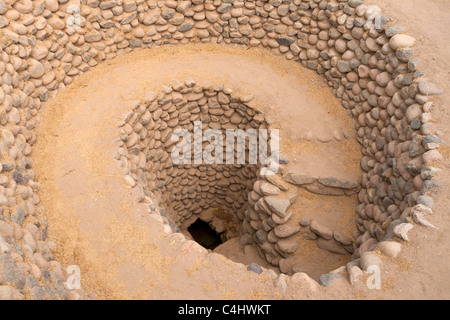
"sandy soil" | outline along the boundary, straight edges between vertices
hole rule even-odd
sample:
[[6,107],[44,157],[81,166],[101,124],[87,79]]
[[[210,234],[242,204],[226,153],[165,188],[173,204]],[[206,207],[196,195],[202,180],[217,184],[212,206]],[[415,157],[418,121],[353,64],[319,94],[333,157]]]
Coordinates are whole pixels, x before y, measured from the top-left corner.
[[[112,160],[115,132],[115,117],[104,118],[106,114],[121,114],[126,101],[133,100],[161,80],[183,76],[169,72],[172,68],[164,64],[167,59],[180,66],[191,67],[200,78],[203,73],[194,67],[195,61],[203,66],[221,65],[222,60],[207,59],[207,55],[198,54],[190,60],[170,58],[158,61],[158,66],[164,70],[163,75],[150,72],[151,64],[125,65],[127,58],[120,58],[113,61],[114,68],[99,66],[96,71],[83,77],[46,107],[40,132],[45,132],[36,148],[37,152],[34,159],[40,181],[43,185],[42,201],[49,215],[50,234],[60,245],[59,259],[69,264],[76,263],[82,267],[84,278],[83,285],[98,298],[216,298],[312,298],[298,292],[282,295],[273,289],[272,280],[263,275],[259,277],[247,273],[245,279],[236,277],[236,272],[245,268],[216,255],[209,256],[207,261],[201,260],[195,252],[178,257],[180,241],[173,237],[163,239],[161,227],[147,219],[144,206],[135,204],[132,190],[123,192],[123,175]],[[435,213],[430,221],[439,227],[438,231],[416,227],[400,259],[388,259],[382,267],[382,291],[368,291],[361,287],[351,288],[336,280],[326,291],[321,290],[314,298],[341,299],[345,298],[366,299],[450,299],[450,278],[449,221],[446,216],[449,205],[449,187],[444,187],[435,199]],[[446,0],[411,0],[405,1],[383,0],[371,0],[367,2],[379,6],[418,39],[416,55],[422,62],[423,70],[447,93],[436,100],[433,110],[433,117],[439,120],[435,128],[444,132],[444,139],[450,142],[449,131],[450,116],[445,107],[449,104],[450,47],[446,31],[450,29],[450,7]],[[317,135],[342,129],[324,107],[331,105],[307,92],[300,82],[297,87],[286,85],[262,74],[263,68],[254,67],[252,77],[260,82],[236,81],[237,76],[247,63],[230,56],[230,64],[237,65],[237,70],[222,67],[218,70],[224,83],[238,92],[240,88],[247,88],[256,95],[265,93],[266,106],[277,105],[280,118],[286,119],[297,108],[285,108],[297,101],[308,101],[305,107],[320,108],[317,113],[306,113],[309,119],[290,132],[290,124],[285,131],[300,139],[309,131]],[[450,167],[450,152],[446,145],[440,149],[446,157],[442,167]],[[324,120],[331,130],[319,129],[313,125],[317,119]],[[450,184],[450,174],[445,170],[438,179]],[[290,70],[276,80],[288,79],[296,73]],[[121,82],[120,90],[113,90],[111,83]],[[339,144],[329,146],[334,153],[341,150]],[[280,89],[272,97],[266,89]],[[221,264],[222,270],[217,270],[218,260]],[[427,10],[418,10],[422,5]]]

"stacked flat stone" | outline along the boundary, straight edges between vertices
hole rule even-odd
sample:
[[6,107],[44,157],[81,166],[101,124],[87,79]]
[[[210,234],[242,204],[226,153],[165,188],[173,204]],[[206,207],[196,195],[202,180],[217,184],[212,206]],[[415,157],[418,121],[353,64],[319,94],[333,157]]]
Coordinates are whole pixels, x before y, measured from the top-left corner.
[[[197,121],[202,123],[202,134],[211,129],[219,129],[226,144],[226,130],[268,129],[268,125],[259,111],[252,109],[240,100],[229,94],[229,90],[223,87],[207,88],[196,86],[193,80],[180,81],[174,80],[174,84],[165,88],[166,92],[157,93],[149,92],[142,101],[129,102],[132,111],[126,115],[121,125],[121,137],[122,145],[119,149],[117,158],[125,169],[128,182],[134,187],[136,183],[144,189],[146,195],[159,202],[170,220],[179,228],[198,216],[202,212],[211,208],[219,208],[227,210],[233,219],[236,230],[225,237],[227,239],[237,236],[243,219],[249,193],[256,178],[257,165],[248,163],[249,148],[256,148],[254,144],[245,144],[246,164],[237,164],[238,150],[236,145],[233,159],[228,159],[223,154],[223,164],[194,164],[194,126]],[[172,160],[172,150],[180,142],[171,140],[173,132],[182,129],[189,131],[192,141],[191,151],[188,155],[190,160],[185,164],[174,164]],[[208,144],[204,142],[201,149],[202,153]],[[235,164],[226,164],[227,160],[231,161]]]

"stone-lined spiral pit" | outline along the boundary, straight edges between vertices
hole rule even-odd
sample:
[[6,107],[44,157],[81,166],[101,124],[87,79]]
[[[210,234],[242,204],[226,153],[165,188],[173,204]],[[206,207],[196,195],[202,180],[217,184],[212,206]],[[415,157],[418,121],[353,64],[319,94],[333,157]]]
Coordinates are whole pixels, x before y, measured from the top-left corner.
[[[102,62],[141,49],[154,49],[161,46],[203,43],[262,48],[275,55],[298,63],[322,76],[342,105],[355,119],[356,139],[361,145],[361,179],[357,181],[324,175],[316,176],[297,168],[283,167],[275,176],[265,175],[259,166],[185,165],[176,167],[169,165],[171,148],[170,133],[176,126],[191,129],[195,120],[202,120],[206,128],[267,128],[263,116],[226,90],[197,87],[191,82],[165,88],[162,94],[153,94],[129,105],[132,110],[123,123],[122,147],[118,158],[124,166],[129,184],[140,187],[153,205],[150,209],[164,215],[172,231],[184,231],[199,216],[226,239],[240,236],[242,242],[254,244],[262,258],[299,281],[307,281],[293,262],[301,236],[316,242],[319,248],[335,253],[350,254],[354,260],[345,271],[352,285],[368,266],[365,262],[374,256],[372,251],[378,248],[383,254],[397,256],[401,245],[391,239],[409,240],[407,233],[417,224],[433,228],[425,216],[432,213],[433,201],[429,193],[444,184],[434,180],[440,170],[436,164],[442,157],[437,149],[444,141],[434,135],[430,96],[443,93],[431,83],[420,78],[423,74],[414,58],[415,39],[402,33],[402,28],[388,24],[390,19],[381,15],[377,7],[364,5],[364,0],[264,0],[250,1],[220,0],[162,1],[82,0],[75,11],[69,7],[74,1],[62,0],[30,1],[0,0],[0,84],[1,163],[0,188],[0,293],[8,298],[73,298],[78,296],[62,284],[69,277],[50,251],[56,246],[47,239],[46,209],[40,206],[39,185],[30,159],[37,139],[34,128],[40,121],[41,105],[71,84],[74,80]],[[335,226],[296,220],[302,212],[295,212],[299,192],[336,197],[358,195],[353,237],[344,237]],[[313,144],[340,142],[349,136],[340,132],[326,137],[316,137],[308,132],[302,137]],[[283,277],[277,277],[276,285],[284,292],[287,285]],[[320,283],[327,286],[334,273],[321,278]],[[209,104],[216,96],[217,104]]]
[[[178,82],[159,94],[152,92],[148,92],[142,102],[130,102],[134,110],[127,114],[121,126],[121,140],[123,144],[118,153],[118,157],[127,174],[126,180],[132,186],[139,185],[170,224],[174,232],[180,231],[189,237],[187,230],[197,219],[207,222],[221,237],[223,242],[241,235],[246,212],[248,213],[249,201],[257,200],[250,195],[258,178],[257,173],[261,165],[258,158],[250,159],[249,153],[263,151],[270,157],[270,129],[262,113],[250,107],[246,103],[250,97],[244,100],[234,97],[228,89],[222,87],[212,88],[204,88],[195,85],[195,81],[187,79],[184,83]],[[207,140],[207,132],[212,129],[217,130],[222,140],[219,145],[223,156],[215,158],[217,150],[214,145],[216,137],[210,141]],[[264,148],[258,148],[259,133],[264,134]],[[196,145],[203,159],[197,165],[195,159]],[[183,163],[174,163],[172,158],[175,154],[183,157],[177,160]],[[181,130],[186,130],[187,136],[174,135]],[[244,133],[242,143],[237,138],[239,132]],[[239,155],[244,155],[245,164],[238,160]],[[233,147],[234,153],[226,153],[229,146]],[[200,133],[200,141],[195,140],[195,133]],[[189,152],[182,153],[187,145]]]

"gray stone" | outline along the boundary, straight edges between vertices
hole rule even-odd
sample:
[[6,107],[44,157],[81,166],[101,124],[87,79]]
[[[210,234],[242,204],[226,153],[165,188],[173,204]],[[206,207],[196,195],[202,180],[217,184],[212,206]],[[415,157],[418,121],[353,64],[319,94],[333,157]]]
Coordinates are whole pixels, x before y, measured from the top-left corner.
[[345,189],[354,189],[358,187],[359,185],[358,183],[349,181],[340,180],[336,178],[330,177],[326,177],[328,178],[322,178],[318,180],[319,183],[325,186],[330,187]]
[[5,12],[6,14],[7,8],[7,7],[4,1],[2,0],[0,0],[0,15],[4,14]]
[[253,272],[258,273],[256,274],[261,274],[263,271],[262,267],[255,263],[250,263],[252,264],[248,265],[247,270]]
[[0,194],[0,206],[7,205],[8,205],[8,200],[6,196],[2,194]]
[[338,70],[342,73],[347,73],[351,71],[352,70],[350,66],[349,62],[343,60],[339,60],[337,66]]
[[384,241],[379,243],[378,243],[377,247],[381,252],[387,256],[395,258],[399,255],[402,249],[402,244],[399,243],[394,241]]
[[232,6],[231,4],[225,4],[225,3],[221,5],[217,8],[217,12],[222,13],[220,14],[225,13],[230,11]]
[[44,66],[38,61],[34,59],[30,59],[30,62],[28,70],[30,73],[31,77],[37,79],[37,78],[41,78],[44,75],[45,71]]
[[14,287],[20,290],[24,287],[25,283],[25,275],[22,270],[18,267],[12,258],[9,254],[2,254],[0,257],[0,273],[2,276],[4,283],[9,283],[14,285]]
[[278,36],[277,41],[280,45],[286,46],[290,46],[294,41],[293,39],[286,37],[279,37]]
[[345,276],[342,274],[333,274],[329,273],[331,274],[322,274],[319,278],[319,284],[325,287],[327,287],[331,284],[332,284],[335,279],[343,278]]
[[307,175],[299,173],[291,172],[290,172],[284,177],[286,180],[286,181],[295,185],[300,186],[302,185],[314,183],[316,180],[317,182],[317,178]]

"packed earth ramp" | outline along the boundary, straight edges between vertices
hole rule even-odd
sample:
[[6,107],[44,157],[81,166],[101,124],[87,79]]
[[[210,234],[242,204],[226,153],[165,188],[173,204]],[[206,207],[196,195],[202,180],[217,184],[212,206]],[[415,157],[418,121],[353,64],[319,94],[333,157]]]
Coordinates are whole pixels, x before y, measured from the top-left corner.
[[[446,205],[448,150],[446,146],[448,119],[445,95],[449,48],[442,39],[442,15],[450,9],[442,1],[434,0],[423,14],[417,14],[414,2],[347,0],[190,1],[0,0],[0,124],[1,175],[0,180],[0,299],[277,299],[446,298],[448,294],[448,222],[444,218]],[[264,131],[273,142],[272,133],[279,132],[280,150],[269,162],[222,164],[174,163],[172,152],[177,142],[170,137],[178,128],[193,132],[199,125],[203,131],[220,130],[226,142],[225,130]],[[247,155],[256,149],[255,142],[248,141],[242,151]],[[200,221],[203,225],[199,239],[191,227]],[[239,158],[238,152],[224,155],[230,160]],[[425,78],[421,66],[433,77]]]

